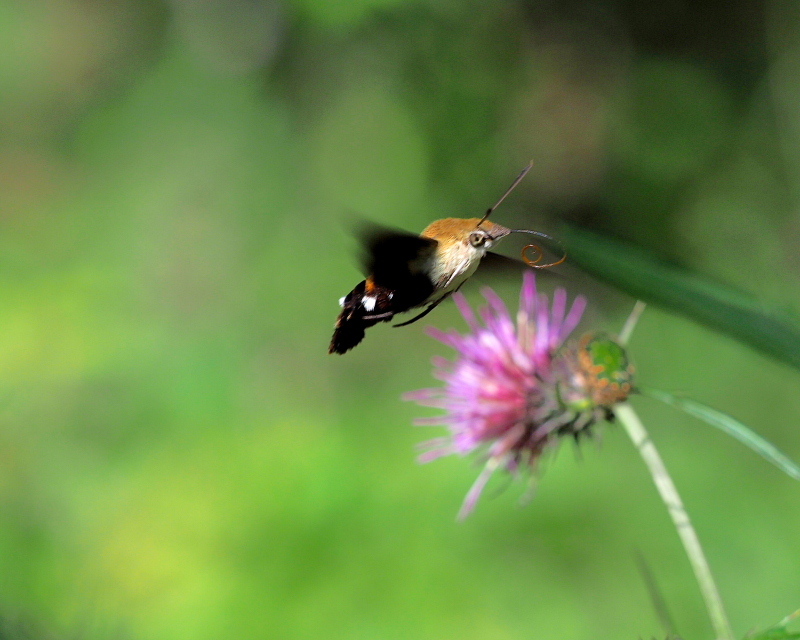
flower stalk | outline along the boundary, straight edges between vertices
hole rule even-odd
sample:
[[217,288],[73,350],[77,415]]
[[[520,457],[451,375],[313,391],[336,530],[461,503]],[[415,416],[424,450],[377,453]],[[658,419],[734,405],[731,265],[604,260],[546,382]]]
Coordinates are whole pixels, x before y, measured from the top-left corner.
[[[659,453],[642,422],[629,403],[625,402],[615,407],[614,414],[617,420],[622,424],[648,469],[659,493],[675,526],[693,570],[706,606],[717,640],[733,640],[734,636],[723,605],[720,595],[698,537],[675,485]],[[619,337],[620,343],[626,345],[646,306],[645,302],[637,301]]]
[[646,465],[674,524],[688,557],[706,605],[717,640],[733,640],[734,636],[718,590],[698,537],[678,492],[658,451],[641,421],[629,403],[625,402],[615,407],[614,412],[617,419],[623,426]]

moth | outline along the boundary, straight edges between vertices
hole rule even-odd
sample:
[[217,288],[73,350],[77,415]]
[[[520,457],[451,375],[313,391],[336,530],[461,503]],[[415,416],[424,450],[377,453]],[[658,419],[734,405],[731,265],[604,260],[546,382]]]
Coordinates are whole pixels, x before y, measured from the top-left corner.
[[[343,354],[362,342],[366,329],[378,323],[391,321],[397,314],[423,308],[417,315],[394,326],[406,326],[422,318],[461,287],[474,273],[482,260],[498,241],[512,233],[528,233],[552,240],[547,234],[525,229],[510,229],[487,219],[520,182],[531,168],[530,163],[519,175],[494,206],[490,207],[482,218],[447,218],[434,221],[418,235],[389,229],[375,228],[363,238],[365,252],[363,269],[368,276],[339,301],[341,307],[328,352]],[[527,245],[523,251],[523,258],[528,265],[537,268],[546,268],[562,263],[566,255],[554,263],[538,265],[542,250],[536,245]],[[529,259],[524,253],[529,247],[539,251],[539,260]]]

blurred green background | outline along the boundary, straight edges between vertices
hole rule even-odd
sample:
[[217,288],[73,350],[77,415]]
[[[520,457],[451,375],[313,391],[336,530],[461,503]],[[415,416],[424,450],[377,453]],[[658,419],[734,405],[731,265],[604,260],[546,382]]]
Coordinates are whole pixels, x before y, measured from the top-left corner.
[[[634,560],[637,549],[646,557],[684,638],[712,637],[686,558],[643,465],[619,428],[607,427],[600,446],[566,447],[547,463],[534,502],[519,508],[522,483],[494,482],[468,522],[456,525],[455,514],[478,469],[473,461],[454,458],[419,466],[413,446],[443,430],[411,427],[412,418],[433,413],[399,400],[403,392],[431,385],[429,357],[449,351],[424,334],[425,325],[464,328],[452,303],[409,328],[375,327],[356,350],[340,358],[326,354],[339,298],[360,280],[348,223],[355,215],[417,232],[434,218],[481,215],[531,158],[535,167],[494,219],[551,231],[564,219],[628,240],[655,254],[747,291],[763,302],[797,315],[800,304],[800,4],[789,2],[667,0],[657,4],[620,0],[554,2],[419,0],[6,0],[0,4],[0,616],[6,637],[158,639],[575,639],[664,637]],[[774,622],[800,606],[800,486],[734,441],[654,401],[637,397],[635,404],[663,452],[706,547],[737,635]],[[800,460],[800,374],[689,321],[651,306],[630,345],[643,383],[688,394],[736,416]],[[568,269],[542,281],[588,295],[596,306],[586,325],[617,331],[633,302]],[[520,280],[508,277],[495,285],[514,304]],[[478,303],[479,286],[464,289]]]

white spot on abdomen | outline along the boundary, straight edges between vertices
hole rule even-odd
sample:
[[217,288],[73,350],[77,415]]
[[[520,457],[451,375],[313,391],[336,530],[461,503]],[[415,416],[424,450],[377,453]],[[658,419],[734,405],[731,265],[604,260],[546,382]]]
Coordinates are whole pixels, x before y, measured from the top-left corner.
[[372,312],[375,308],[377,300],[376,296],[364,296],[362,299],[362,305],[367,312]]
[[340,307],[344,307],[345,299],[346,301],[346,296],[344,296],[340,298],[338,302]]

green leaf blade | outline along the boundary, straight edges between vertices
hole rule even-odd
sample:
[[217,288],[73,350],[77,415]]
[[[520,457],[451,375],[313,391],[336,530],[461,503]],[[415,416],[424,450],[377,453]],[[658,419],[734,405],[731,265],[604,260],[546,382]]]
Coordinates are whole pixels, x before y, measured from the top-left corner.
[[746,636],[745,640],[796,640],[800,639],[800,632],[792,632],[788,630],[788,625],[797,618],[800,617],[800,610],[788,616],[775,626],[764,630],[751,633]]
[[642,389],[642,393],[679,409],[719,429],[738,440],[793,478],[800,481],[800,467],[767,440],[736,419],[722,412],[689,398],[678,396],[659,390],[649,388]]

